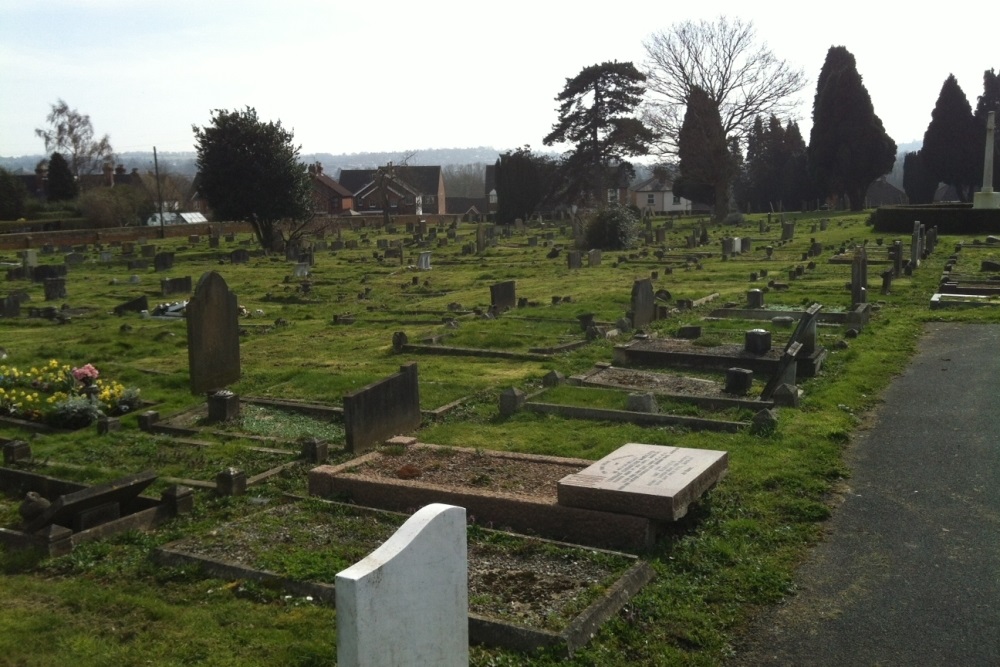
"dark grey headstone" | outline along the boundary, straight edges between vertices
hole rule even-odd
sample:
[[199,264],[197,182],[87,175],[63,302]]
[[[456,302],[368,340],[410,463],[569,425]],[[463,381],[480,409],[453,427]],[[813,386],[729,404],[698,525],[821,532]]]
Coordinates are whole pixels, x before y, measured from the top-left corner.
[[646,326],[654,321],[656,313],[656,307],[653,288],[651,280],[649,278],[634,281],[631,298],[632,323],[634,327],[639,328]]
[[240,348],[237,298],[220,275],[213,271],[202,276],[186,309],[190,379],[190,386],[192,394],[200,394],[221,389],[240,378]]
[[137,312],[148,311],[149,308],[147,296],[143,295],[123,303],[113,309],[116,315],[121,315],[127,312]]
[[498,283],[490,286],[491,301],[491,305],[501,310],[516,308],[517,303],[516,292],[516,281],[511,280]]
[[172,269],[174,264],[174,254],[171,252],[162,252],[156,254],[154,257],[154,270],[158,272],[166,271]]
[[64,299],[67,297],[66,286],[66,279],[62,277],[57,278],[50,278],[45,281],[45,301],[51,301]]
[[230,260],[232,264],[244,264],[249,262],[250,256],[249,252],[243,248],[234,249],[230,254]]

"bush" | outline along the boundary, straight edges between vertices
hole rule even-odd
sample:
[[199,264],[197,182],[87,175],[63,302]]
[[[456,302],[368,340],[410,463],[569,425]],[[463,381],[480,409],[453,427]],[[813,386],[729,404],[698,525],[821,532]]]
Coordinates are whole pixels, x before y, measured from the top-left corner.
[[638,242],[640,225],[638,217],[627,207],[615,204],[600,210],[587,226],[585,237],[587,248],[607,250],[621,250],[633,247]]
[[78,206],[91,227],[102,228],[132,226],[139,224],[155,210],[149,197],[136,188],[127,185],[112,188],[100,187],[86,191],[78,198]]

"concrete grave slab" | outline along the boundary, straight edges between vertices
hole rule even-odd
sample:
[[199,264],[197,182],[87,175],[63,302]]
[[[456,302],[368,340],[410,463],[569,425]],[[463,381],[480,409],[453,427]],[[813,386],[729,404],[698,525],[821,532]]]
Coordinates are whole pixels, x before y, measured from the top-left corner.
[[690,504],[718,482],[726,473],[728,466],[728,452],[662,446],[637,443],[628,443],[580,472],[567,475],[557,484],[559,505],[634,515],[658,520],[671,521],[684,517]]

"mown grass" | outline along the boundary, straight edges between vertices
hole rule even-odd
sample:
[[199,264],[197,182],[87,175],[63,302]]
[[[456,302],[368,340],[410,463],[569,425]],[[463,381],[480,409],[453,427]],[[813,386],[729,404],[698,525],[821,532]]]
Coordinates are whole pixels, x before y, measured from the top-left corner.
[[[611,359],[615,340],[599,341],[541,362],[393,354],[392,332],[405,331],[411,341],[443,335],[447,344],[515,350],[555,344],[581,334],[576,315],[593,312],[599,321],[614,322],[626,312],[633,280],[659,270],[656,288],[667,288],[675,299],[720,295],[712,304],[652,324],[658,335],[672,335],[682,324],[702,324],[709,340],[739,343],[746,328],[773,328],[767,321],[702,321],[710,308],[745,302],[745,292],[773,280],[789,283],[786,291],[767,290],[766,303],[776,309],[800,309],[815,301],[834,311],[848,307],[850,266],[826,261],[840,244],[869,240],[869,258],[881,256],[863,215],[799,215],[796,237],[766,260],[755,217],[739,228],[710,227],[713,242],[699,269],[684,261],[684,237],[697,221],[679,221],[668,234],[669,264],[638,252],[605,253],[601,267],[569,271],[564,254],[550,261],[543,245],[531,249],[518,237],[491,248],[481,258],[460,255],[461,242],[434,249],[431,272],[417,272],[412,251],[403,267],[375,262],[371,247],[318,255],[310,295],[301,295],[286,262],[256,257],[247,266],[217,265],[216,254],[175,241],[155,241],[178,254],[169,278],[219,269],[244,306],[265,314],[246,323],[268,325],[283,317],[285,326],[250,327],[242,342],[243,376],[233,388],[237,393],[338,404],[344,395],[395,371],[406,361],[418,362],[422,408],[431,409],[462,398],[462,405],[437,421],[426,420],[416,436],[429,443],[597,459],[628,441],[729,451],[729,475],[645,557],[659,575],[569,663],[585,665],[719,665],[732,652],[734,639],[757,610],[794,593],[794,569],[821,534],[839,487],[850,473],[843,456],[895,374],[906,367],[927,321],[997,323],[1000,313],[992,309],[930,311],[927,304],[956,238],[942,237],[938,251],[914,276],[895,279],[891,295],[878,295],[878,264],[869,266],[870,298],[879,307],[871,324],[842,350],[843,329],[820,327],[820,341],[831,350],[820,376],[801,382],[806,395],[799,409],[780,409],[778,429],[766,437],[569,420],[523,412],[502,420],[498,414],[499,393],[509,385],[536,392],[551,369],[572,376]],[[208,534],[227,521],[252,515],[290,492],[304,494],[307,465],[294,466],[239,499],[198,494],[195,512],[146,535],[130,534],[79,548],[72,556],[42,561],[25,554],[0,553],[0,655],[15,665],[274,665],[335,665],[335,612],[256,585],[207,579],[194,571],[157,567],[148,557],[153,547],[187,536]],[[67,303],[89,309],[62,327],[40,319],[0,320],[0,334],[12,365],[31,365],[54,358],[76,365],[91,363],[128,385],[137,385],[163,415],[190,408],[203,400],[188,393],[185,323],[109,315],[114,305],[143,293],[156,303],[159,274],[141,272],[141,285],[128,285],[125,266],[89,262],[70,273]],[[138,431],[135,416],[125,416],[122,432],[101,438],[91,431],[41,436],[10,430],[4,436],[29,438],[47,473],[93,483],[153,466],[162,474],[211,475],[216,465],[256,465],[247,441],[219,442],[202,462],[168,457],[170,447]],[[450,302],[488,310],[490,283],[510,279],[533,305],[493,321],[461,315],[457,330],[425,312],[446,312]],[[475,665],[550,665],[562,662],[555,653],[532,655],[474,647]],[[586,392],[561,387],[542,395],[573,404],[620,404],[627,392]],[[755,237],[753,253],[721,262],[718,241],[723,234]],[[826,246],[814,269],[791,282],[787,272],[799,265],[813,235]],[[961,251],[968,273],[995,252],[986,245]],[[9,284],[29,291],[34,306],[44,299],[40,285]],[[809,233],[812,222],[831,216],[829,231]],[[333,325],[332,317],[350,313],[358,319],[353,325]],[[764,269],[769,277],[750,283],[750,272]],[[778,237],[776,220],[766,238]],[[572,299],[552,305],[553,295]]]

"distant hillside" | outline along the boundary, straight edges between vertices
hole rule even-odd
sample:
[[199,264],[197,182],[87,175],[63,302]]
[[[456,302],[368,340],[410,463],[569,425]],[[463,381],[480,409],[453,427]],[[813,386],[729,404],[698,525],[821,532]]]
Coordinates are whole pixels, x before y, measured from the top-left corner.
[[[408,164],[418,166],[494,164],[502,151],[489,147],[424,149],[404,150],[393,152],[377,152],[342,154],[318,153],[302,153],[301,160],[306,163],[321,162],[326,172],[335,175],[341,169],[375,168],[390,161],[398,163],[409,155]],[[159,152],[157,158],[161,173],[177,173],[192,177],[196,172],[196,154],[192,152],[177,152],[171,153]],[[16,173],[33,173],[37,163],[46,156],[40,155],[13,157],[0,157],[0,167]],[[119,154],[116,159],[129,170],[136,168],[142,171],[153,171],[153,152],[128,152]]]

